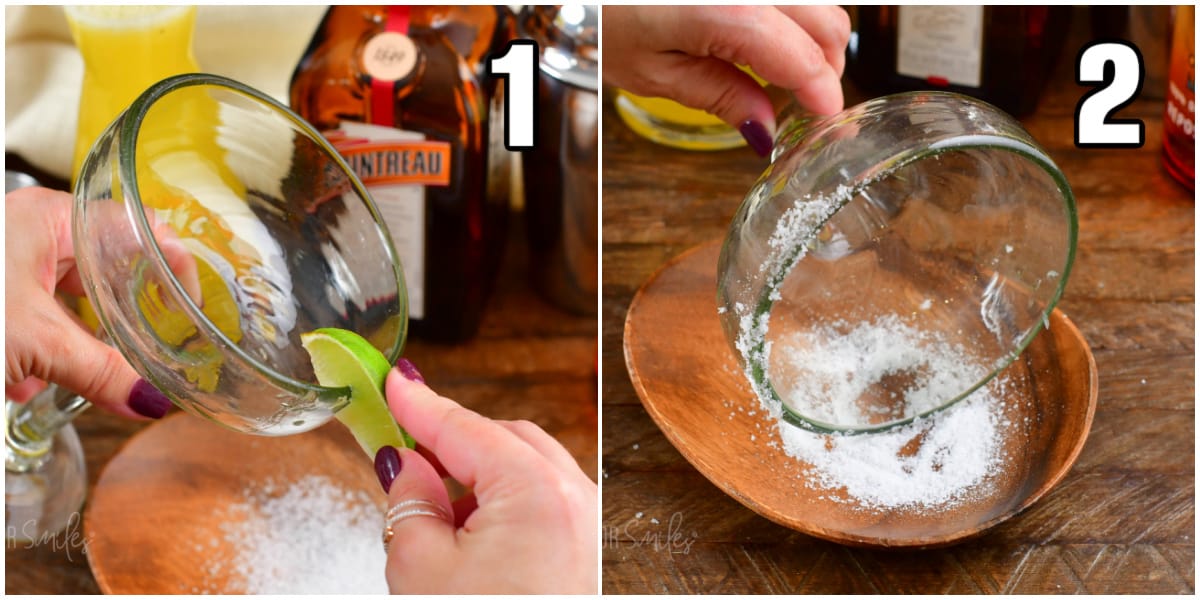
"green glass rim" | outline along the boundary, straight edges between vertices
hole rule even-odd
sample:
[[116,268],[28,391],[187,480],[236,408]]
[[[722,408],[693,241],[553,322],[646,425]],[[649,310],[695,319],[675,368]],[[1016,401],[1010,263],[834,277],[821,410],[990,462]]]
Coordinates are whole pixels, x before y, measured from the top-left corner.
[[297,395],[312,395],[325,402],[335,403],[347,400],[351,391],[346,387],[327,387],[299,380],[279,372],[244,351],[208,319],[167,265],[167,260],[155,239],[140,196],[136,170],[136,149],[139,130],[144,117],[157,100],[177,90],[194,86],[208,86],[227,89],[261,103],[288,119],[292,125],[319,146],[345,174],[353,188],[364,201],[369,212],[384,237],[385,249],[393,269],[398,286],[397,291],[401,321],[397,338],[384,356],[393,365],[402,354],[407,335],[407,297],[402,269],[389,232],[377,206],[361,181],[336,149],[310,124],[282,103],[256,89],[226,77],[205,73],[187,73],[166,78],[151,86],[139,96],[121,116],[119,145],[132,144],[132,151],[124,152],[118,150],[119,171],[126,199],[131,202],[143,250],[155,258],[154,267],[170,286],[192,323],[202,328],[206,335],[219,339],[232,353],[234,358],[267,377],[273,385]]
[[[855,435],[889,431],[933,415],[957,404],[994,379],[1021,355],[1048,321],[1062,296],[1075,259],[1078,231],[1078,217],[1074,195],[1064,175],[1045,152],[1033,141],[1000,134],[990,135],[962,135],[952,136],[925,148],[902,152],[880,163],[880,168],[859,175],[856,182],[827,218],[818,222],[813,231],[818,231],[853,198],[863,190],[905,166],[946,153],[974,149],[996,150],[1012,152],[1034,163],[1053,179],[1061,195],[1068,221],[1068,251],[1061,274],[1053,294],[1034,325],[998,363],[990,368],[988,374],[965,391],[939,406],[907,418],[878,425],[850,427],[827,423],[804,416],[784,403],[767,376],[768,370],[764,357],[765,338],[758,340],[752,350],[744,353],[747,371],[754,380],[755,388],[769,390],[770,400],[781,407],[781,418],[787,423],[815,433],[828,434]],[[775,302],[771,297],[801,259],[801,243],[790,248],[777,270],[770,275],[752,314],[755,323],[767,318]]]

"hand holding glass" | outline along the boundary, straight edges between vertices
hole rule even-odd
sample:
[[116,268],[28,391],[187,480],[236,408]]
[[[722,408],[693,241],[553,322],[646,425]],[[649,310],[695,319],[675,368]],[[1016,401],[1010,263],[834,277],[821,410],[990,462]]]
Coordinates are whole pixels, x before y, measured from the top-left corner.
[[[401,354],[407,326],[406,296],[400,265],[376,207],[341,157],[312,127],[274,99],[234,81],[209,74],[173,76],[149,88],[101,134],[86,158],[76,188],[73,233],[81,278],[105,332],[138,373],[183,409],[239,431],[267,435],[299,433],[324,424],[348,399],[348,390],[318,386],[299,335],[325,326],[346,329],[366,337],[392,363]],[[67,482],[49,480],[54,432],[88,404],[53,387],[25,405],[8,406],[5,507],[13,514],[14,503],[63,502],[58,493]],[[24,513],[42,521],[39,531],[55,532],[83,499],[48,513],[39,506]],[[187,249],[191,260],[178,260],[178,245]],[[74,470],[57,478],[83,476]],[[24,496],[15,497],[24,477]]]

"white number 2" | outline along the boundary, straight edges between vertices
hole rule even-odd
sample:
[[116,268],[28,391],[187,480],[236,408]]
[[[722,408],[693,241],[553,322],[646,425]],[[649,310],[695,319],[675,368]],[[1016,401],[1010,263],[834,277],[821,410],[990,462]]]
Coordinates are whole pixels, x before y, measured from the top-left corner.
[[1141,91],[1144,74],[1143,58],[1136,47],[1124,41],[1101,41],[1086,46],[1079,54],[1076,69],[1076,83],[1082,85],[1099,85],[1081,98],[1075,113],[1075,146],[1081,147],[1140,148],[1145,141],[1145,124],[1139,119],[1114,119],[1111,115],[1132,102]]
[[536,134],[537,112],[537,92],[538,50],[536,42],[526,39],[512,40],[502,53],[489,59],[487,65],[488,76],[504,78],[506,84],[504,88],[505,100],[504,118],[505,146],[508,150],[522,150],[534,148]]

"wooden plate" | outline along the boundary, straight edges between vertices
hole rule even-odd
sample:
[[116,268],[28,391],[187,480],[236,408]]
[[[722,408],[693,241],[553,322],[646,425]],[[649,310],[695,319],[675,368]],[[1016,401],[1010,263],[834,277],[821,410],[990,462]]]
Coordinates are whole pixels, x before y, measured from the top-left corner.
[[381,516],[387,504],[370,461],[342,425],[333,423],[308,433],[284,437],[261,437],[234,432],[186,413],[176,413],[144,429],[129,440],[103,470],[83,517],[88,559],[100,589],[107,594],[244,593],[243,583],[212,567],[214,557],[230,556],[233,549],[224,547],[221,516],[225,508],[246,502],[245,491],[271,482],[284,486],[309,475],[323,476],[350,493],[361,490],[377,501]]
[[1098,380],[1094,360],[1084,338],[1062,312],[1054,311],[1048,330],[1042,332],[1003,376],[1009,379],[1006,401],[1008,421],[1021,424],[1018,436],[1008,429],[1002,443],[1009,458],[985,491],[953,506],[936,509],[868,509],[855,502],[830,501],[831,492],[806,482],[807,465],[783,451],[775,424],[765,417],[724,337],[717,315],[715,282],[720,243],[712,242],[693,248],[668,263],[644,285],[632,301],[625,323],[624,345],[627,368],[643,405],[672,444],[706,477],[727,494],[764,517],[804,533],[844,544],[879,547],[934,547],[961,541],[1005,520],[1031,505],[1062,479],[1076,459],[1087,437],[1096,403]]

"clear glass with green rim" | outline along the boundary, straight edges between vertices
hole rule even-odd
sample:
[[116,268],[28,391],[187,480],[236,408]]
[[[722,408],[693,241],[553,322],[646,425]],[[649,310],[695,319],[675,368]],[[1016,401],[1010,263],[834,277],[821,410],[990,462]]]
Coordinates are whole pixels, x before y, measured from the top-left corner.
[[[723,328],[751,386],[768,409],[794,425],[814,431],[853,434],[890,429],[941,410],[969,396],[1015,360],[1044,325],[1063,292],[1074,259],[1078,221],[1073,194],[1064,176],[1048,155],[1015,119],[987,103],[961,95],[941,92],[913,92],[874,99],[829,117],[807,117],[793,105],[785,110],[771,162],[735,214],[719,258],[717,302]],[[933,368],[929,357],[938,352],[960,356],[963,366],[951,378]],[[843,349],[851,338],[860,345],[849,359]]]
[[[241,83],[219,76],[195,73],[169,77],[146,90],[101,134],[86,157],[74,192],[73,235],[81,279],[106,336],[143,377],[181,408],[235,430],[262,435],[285,435],[311,430],[328,421],[348,400],[349,390],[319,386],[299,335],[326,326],[354,331],[373,343],[392,364],[401,354],[407,331],[407,297],[400,262],[378,209],[345,161],[312,126],[274,99]],[[35,537],[62,529],[83,501],[79,457],[61,456],[72,446],[54,443],[57,434],[89,402],[53,386],[24,405],[8,404],[6,431],[6,516],[23,524],[17,536]]]

